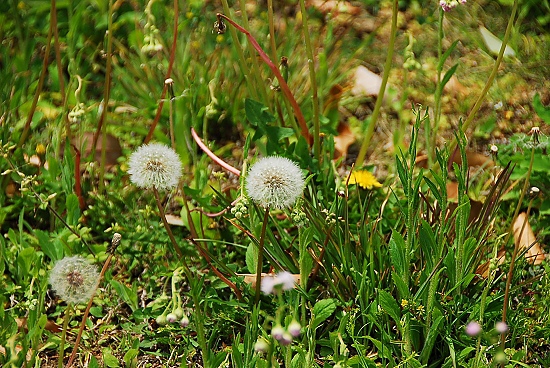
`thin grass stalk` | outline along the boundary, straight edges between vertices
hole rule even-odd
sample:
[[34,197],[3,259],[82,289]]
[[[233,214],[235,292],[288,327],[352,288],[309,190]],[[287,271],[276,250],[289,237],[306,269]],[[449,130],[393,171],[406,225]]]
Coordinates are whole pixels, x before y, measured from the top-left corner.
[[[30,127],[34,113],[35,113],[39,97],[42,91],[49,61],[49,55],[51,47],[51,42],[53,31],[53,23],[51,20],[50,24],[46,44],[45,54],[39,79],[31,107],[26,120],[24,128],[16,148],[21,148],[23,144],[24,144],[29,133]],[[51,13],[55,7],[55,0],[51,0]]]
[[[230,33],[233,41],[236,47],[235,48],[239,62],[238,64],[242,74],[243,74],[248,91],[253,99],[258,99],[258,94],[252,83],[252,77],[250,69],[248,68],[248,64],[245,57],[243,52],[243,48],[239,40],[237,33],[235,29],[230,29]],[[224,13],[229,14],[231,13],[227,0],[221,0],[222,4]]]
[[108,111],[110,96],[112,75],[112,53],[113,13],[114,11],[113,0],[109,0],[108,24],[107,35],[106,67],[103,99],[102,104],[102,108],[98,124],[98,126],[93,138],[92,151],[96,148],[100,132],[102,135],[101,156],[99,178],[99,192],[102,193],[104,186],[104,178],[106,155],[106,126],[105,122]]
[[71,303],[70,302],[65,312],[63,323],[61,339],[60,342],[58,352],[59,357],[58,358],[58,368],[62,368],[63,366],[64,353],[65,347],[66,337],[69,321],[70,321],[73,310],[73,304]]
[[[463,125],[464,132],[465,133],[474,120],[475,116],[494,81],[499,69],[500,64],[503,58],[505,49],[510,37],[512,28],[517,11],[518,5],[518,0],[514,0],[512,11],[510,16],[500,50],[486,84],[485,85]],[[450,146],[451,156],[454,156],[457,145],[457,141],[455,137]]]
[[[258,62],[255,57],[251,57],[250,60],[252,67],[252,73],[255,79],[255,89],[259,91],[260,96],[266,104],[269,101],[265,87],[266,85],[262,78]],[[246,1],[244,0],[239,0],[240,7],[241,13],[241,18],[243,22],[243,26],[245,29],[249,29],[248,16],[247,18]],[[252,56],[254,53],[254,49],[252,45],[248,42],[247,47],[249,51]]]
[[259,241],[258,250],[258,255],[256,271],[256,279],[255,302],[255,306],[258,306],[259,301],[260,297],[261,283],[261,274],[262,268],[263,256],[265,237],[266,230],[269,217],[269,206],[265,210],[263,222]]
[[269,0],[267,1],[268,7],[268,21],[269,27],[270,43],[271,59],[273,60],[277,60],[277,55],[275,38],[274,23],[274,21],[273,0]]
[[119,233],[115,233],[112,239],[111,244],[107,250],[108,256],[104,263],[98,279],[98,283],[97,283],[88,303],[84,313],[72,352],[68,362],[65,368],[70,368],[74,362],[76,355],[78,351],[79,344],[85,327],[87,318],[90,310],[93,303],[93,299],[99,285],[105,274],[105,273],[109,266],[116,250],[119,245],[121,240],[121,236]]
[[433,132],[431,129],[429,120],[426,120],[427,124],[425,125],[426,133],[426,150],[428,158],[428,167],[432,167],[434,160],[434,148],[436,145],[436,139],[441,117],[441,106],[442,88],[440,88],[443,64],[439,65],[443,54],[442,47],[442,43],[444,36],[443,24],[444,20],[444,13],[443,8],[439,6],[438,14],[439,18],[438,25],[438,40],[437,44],[438,60],[439,61],[436,75],[437,79],[435,94],[434,98],[435,102],[434,113],[434,121]]
[[[173,36],[168,65],[167,71],[165,76],[165,80],[169,79],[171,75],[175,58],[175,53],[177,44],[178,32],[178,23],[179,17],[178,0],[174,0],[173,4],[174,10],[174,23]],[[152,139],[155,129],[160,119],[168,86],[164,84],[161,94],[155,117],[147,135],[143,143],[146,144]]]
[[279,82],[281,89],[286,97],[289,101],[293,109],[301,129],[301,134],[311,146],[312,139],[306,122],[302,112],[287,83],[282,76],[278,68],[270,59],[252,35],[244,28],[225,15],[217,12],[218,22],[223,18],[239,31],[245,34],[264,62],[271,70]]
[[[504,246],[507,244],[513,232],[513,225],[516,220],[529,185],[533,165],[534,161],[535,145],[532,146],[529,167],[521,193],[510,226],[509,230],[504,242]],[[509,295],[515,263],[519,249],[519,242],[515,242],[514,248],[506,281],[502,314],[502,322],[506,323],[507,313],[509,305]],[[500,341],[501,349],[505,348],[506,334],[501,334]],[[532,198],[528,205],[527,216],[529,213],[533,199]],[[526,224],[524,223],[521,230],[520,238]]]
[[388,48],[388,53],[386,59],[380,88],[372,115],[369,119],[369,124],[357,158],[355,162],[355,166],[359,167],[363,166],[367,151],[371,141],[383,101],[388,80],[392,64],[397,28],[398,0],[393,1],[392,13],[391,30]]
[[312,91],[313,115],[313,124],[314,128],[313,139],[314,140],[313,147],[314,155],[318,162],[321,163],[320,129],[319,106],[319,102],[317,84],[314,60],[313,48],[312,48],[308,26],[308,18],[304,0],[300,0],[300,4],[302,16],[302,30],[306,47],[306,51],[308,59],[308,64],[310,80]]
[[62,97],[63,95],[63,120],[65,124],[66,134],[67,140],[71,141],[70,123],[68,119],[68,115],[66,113],[68,97],[65,90],[65,82],[63,74],[63,68],[61,58],[61,54],[59,40],[57,17],[56,0],[52,0],[50,16],[51,16],[50,20],[53,24],[53,30],[54,46],[58,76],[60,91]]

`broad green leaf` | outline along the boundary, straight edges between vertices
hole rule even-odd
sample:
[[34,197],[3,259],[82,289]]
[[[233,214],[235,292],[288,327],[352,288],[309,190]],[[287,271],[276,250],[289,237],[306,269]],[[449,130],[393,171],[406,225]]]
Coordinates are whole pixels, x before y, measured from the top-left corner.
[[446,85],[456,71],[458,66],[458,62],[457,64],[453,65],[445,74],[439,86],[440,91],[443,91],[444,86]]
[[38,240],[38,242],[43,253],[47,256],[53,261],[60,260],[63,256],[63,243],[59,239],[55,238],[51,239],[48,233],[44,231],[36,229],[34,232]]
[[324,299],[319,301],[314,305],[312,313],[313,317],[312,325],[312,329],[316,328],[330,316],[336,309],[337,305],[334,299]]
[[396,231],[393,231],[389,243],[390,249],[390,256],[392,264],[394,267],[397,274],[400,278],[404,278],[406,268],[405,261],[406,257],[405,253],[406,249],[405,241],[400,233]]
[[395,321],[401,331],[401,326],[400,317],[401,311],[399,306],[391,294],[384,290],[377,289],[381,308]]
[[74,226],[78,224],[78,221],[80,216],[80,212],[79,203],[77,196],[72,193],[67,196],[66,201],[66,210],[67,216],[66,221],[68,225]]
[[131,289],[125,285],[115,280],[110,281],[111,286],[115,289],[120,298],[134,311],[138,308],[138,300],[136,291]]
[[105,366],[108,367],[113,368],[120,367],[120,365],[118,359],[111,353],[109,349],[104,349],[103,352],[103,361]]
[[125,362],[125,367],[133,368],[137,367],[137,357],[139,353],[139,349],[129,349],[125,354],[123,358],[124,364]]

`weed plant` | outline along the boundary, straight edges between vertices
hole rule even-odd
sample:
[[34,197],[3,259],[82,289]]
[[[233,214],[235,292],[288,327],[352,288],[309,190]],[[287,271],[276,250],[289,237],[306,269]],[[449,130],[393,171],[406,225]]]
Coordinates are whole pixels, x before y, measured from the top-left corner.
[[[549,47],[529,48],[532,42],[549,45],[547,2],[384,1],[363,3],[286,1],[257,4],[249,2],[74,1],[62,2],[39,0],[1,3],[0,96],[1,149],[0,236],[0,367],[277,367],[550,367],[550,269],[546,260],[534,262],[511,234],[519,214],[524,211],[541,244],[548,243],[550,218],[547,144],[550,115],[547,76]],[[375,97],[354,96],[347,84],[359,59],[381,70],[380,88]],[[467,48],[480,21],[500,26],[498,52],[494,57],[478,46]],[[493,158],[476,170],[471,163],[472,141],[485,143],[494,143]],[[527,103],[514,103],[509,75],[517,76],[517,87],[534,84]],[[504,123],[521,108],[523,132],[494,122],[504,100]],[[341,150],[346,125],[357,142]],[[456,77],[467,81],[469,92],[452,100],[451,95],[462,88]],[[513,60],[504,56],[508,42],[519,52]],[[76,260],[80,270],[60,267]],[[387,153],[382,140],[388,137],[393,144]],[[498,8],[489,19],[484,9]],[[363,19],[375,25],[365,32]],[[408,85],[396,92],[399,82]]]

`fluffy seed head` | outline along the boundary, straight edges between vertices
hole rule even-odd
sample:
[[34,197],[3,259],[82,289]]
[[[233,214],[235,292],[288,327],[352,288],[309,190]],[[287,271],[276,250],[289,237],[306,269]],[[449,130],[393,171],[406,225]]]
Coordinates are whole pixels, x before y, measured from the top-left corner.
[[78,256],[70,256],[57,261],[50,273],[49,282],[52,286],[53,290],[63,299],[68,303],[78,304],[87,302],[92,296],[99,280],[99,274],[95,266],[89,263],[85,258]]
[[171,148],[159,143],[152,143],[140,147],[129,157],[129,168],[130,180],[137,186],[141,188],[148,189],[154,187],[158,189],[171,189],[177,186],[182,174],[181,162],[177,153]]
[[300,168],[296,163],[284,157],[270,156],[271,157],[261,158],[253,165],[248,173],[246,180],[246,189],[248,194],[256,203],[265,208],[269,207],[276,208],[286,208],[292,206],[302,193],[305,184],[304,177]]

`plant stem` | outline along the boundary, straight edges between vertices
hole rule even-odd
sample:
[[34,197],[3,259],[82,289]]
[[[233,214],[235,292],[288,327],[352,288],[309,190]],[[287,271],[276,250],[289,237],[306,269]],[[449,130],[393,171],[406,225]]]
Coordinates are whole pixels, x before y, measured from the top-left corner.
[[256,307],[259,302],[260,297],[261,283],[261,278],[263,255],[266,229],[269,216],[269,207],[266,207],[261,231],[260,238],[258,248],[258,255],[256,271],[256,279],[255,302]]
[[274,28],[274,19],[273,4],[273,0],[269,0],[267,1],[268,7],[268,15],[269,29],[270,41],[271,59],[275,61],[277,58],[276,46]]
[[58,352],[59,357],[58,358],[58,368],[62,368],[63,366],[64,351],[65,349],[66,335],[68,327],[69,322],[73,311],[73,305],[70,303],[67,308],[65,312],[62,332],[61,339]]
[[301,129],[301,133],[308,143],[308,144],[312,144],[312,138],[310,134],[304,117],[299,106],[290,89],[277,67],[270,59],[252,35],[244,28],[225,15],[220,13],[217,13],[219,21],[223,18],[241,32],[245,34],[250,42],[256,50],[263,61],[271,70],[279,82],[281,89],[291,104]]
[[[27,117],[23,131],[18,142],[17,147],[18,148],[22,147],[29,133],[30,128],[33,116],[36,109],[39,97],[43,87],[48,65],[49,61],[49,55],[51,47],[51,42],[53,31],[53,22],[50,21],[50,25],[47,38],[46,45],[45,54],[42,66],[42,68],[38,83],[33,100],[30,110]],[[55,8],[55,0],[51,0],[51,13]]]
[[442,51],[442,43],[444,36],[443,25],[445,13],[440,5],[439,7],[438,38],[437,49],[438,55],[437,80],[435,93],[434,122],[433,133],[430,126],[430,120],[426,119],[425,129],[426,131],[426,148],[428,159],[428,168],[432,167],[434,160],[434,148],[436,144],[436,138],[439,127],[441,115],[441,106],[442,88],[440,88],[443,64],[441,62],[443,52]]
[[107,249],[108,255],[107,259],[105,261],[99,276],[98,281],[91,296],[83,316],[74,346],[71,355],[67,364],[64,368],[70,368],[75,360],[79,345],[89,312],[93,303],[93,298],[101,281],[102,280],[116,250],[121,240],[121,236],[119,233],[115,233],[113,236],[110,247]]
[[365,159],[368,148],[373,135],[384,97],[387,83],[391,69],[394,50],[397,27],[398,4],[398,0],[393,0],[391,30],[388,48],[388,52],[385,63],[382,81],[375,105],[373,112],[369,120],[369,124],[357,158],[355,162],[355,167],[362,167]]
[[313,105],[313,121],[314,129],[313,138],[314,142],[313,149],[315,157],[320,164],[321,160],[320,145],[320,129],[319,106],[319,101],[317,87],[316,75],[314,61],[314,56],[309,33],[308,24],[308,18],[304,0],[300,0],[300,4],[302,17],[302,29],[304,37],[308,62],[309,73],[312,91]]
[[167,221],[164,209],[160,200],[160,197],[158,191],[156,187],[153,187],[153,191],[160,214],[160,216],[163,222],[163,224],[167,232],[174,249],[179,257],[183,260],[184,256],[183,253],[180,248]]
[[[177,42],[178,32],[178,19],[179,15],[178,2],[180,0],[174,0],[173,4],[174,10],[174,23],[173,36],[172,43],[170,51],[170,56],[167,70],[165,80],[170,78],[174,63],[175,59],[175,54]],[[144,141],[144,145],[152,139],[154,132],[159,120],[161,115],[168,86],[164,84],[154,120]]]
[[[235,29],[230,29],[230,33],[234,44],[236,45],[235,50],[236,50],[239,61],[238,65],[244,77],[247,89],[250,94],[254,99],[258,99],[258,94],[252,83],[252,78],[250,70],[247,63],[243,52],[243,48],[240,42]],[[230,9],[227,0],[221,0],[223,8],[225,13],[230,14]]]

